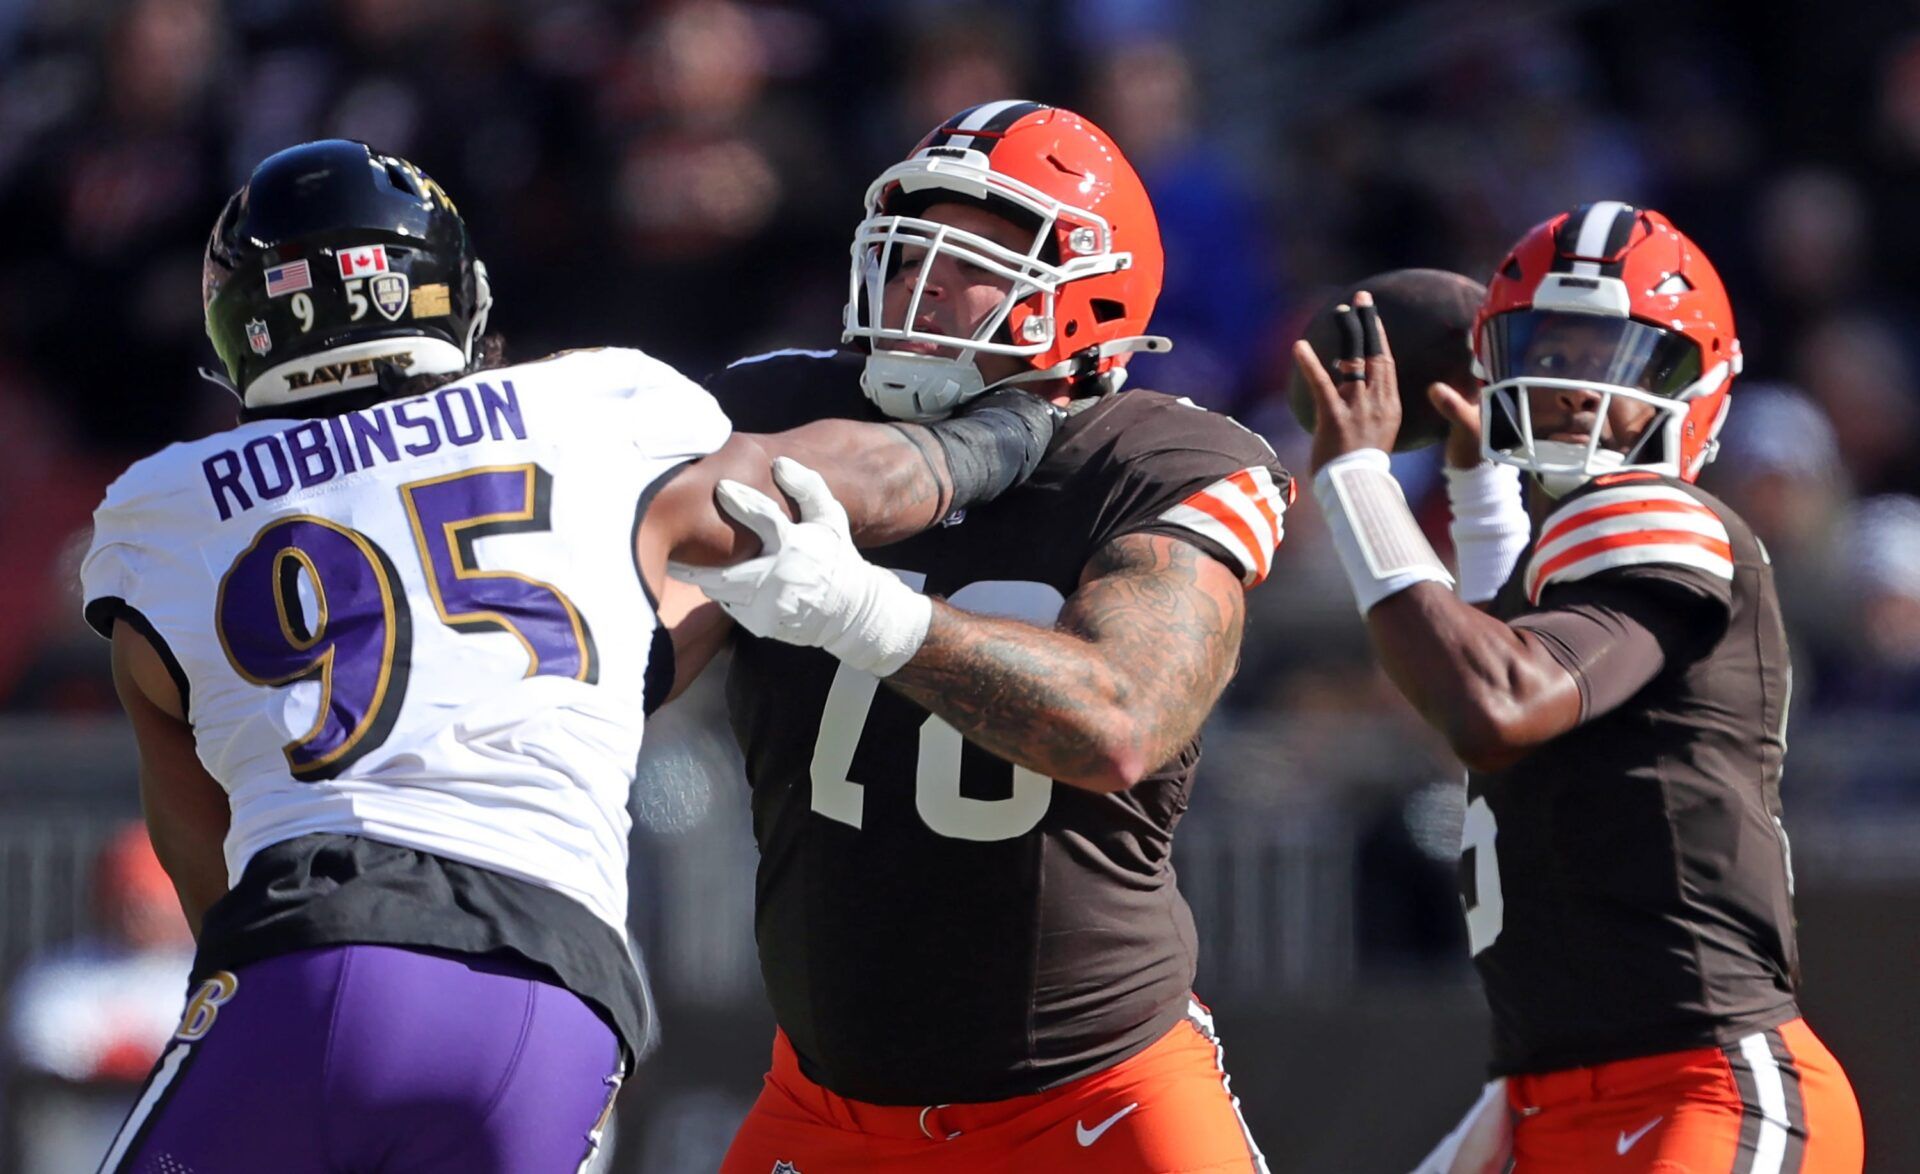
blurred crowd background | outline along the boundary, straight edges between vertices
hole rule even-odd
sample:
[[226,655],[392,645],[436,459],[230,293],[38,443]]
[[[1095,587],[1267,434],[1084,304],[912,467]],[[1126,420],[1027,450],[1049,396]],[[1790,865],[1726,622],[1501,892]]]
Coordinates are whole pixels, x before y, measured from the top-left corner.
[[[117,822],[136,809],[104,648],[80,624],[74,580],[92,506],[121,467],[169,442],[229,426],[235,403],[194,371],[210,361],[197,298],[201,247],[222,202],[264,155],[309,137],[356,137],[417,162],[457,200],[494,279],[494,324],[519,358],[579,344],[639,345],[698,377],[745,353],[836,343],[850,241],[866,182],[950,112],[1015,95],[1075,107],[1109,129],[1143,174],[1160,215],[1169,266],[1155,326],[1177,350],[1134,360],[1134,380],[1235,414],[1303,469],[1306,439],[1285,410],[1286,348],[1329,289],[1389,267],[1434,266],[1484,277],[1519,232],[1581,201],[1613,197],[1664,210],[1709,253],[1730,286],[1747,358],[1719,459],[1702,480],[1745,515],[1773,552],[1797,665],[1785,800],[1801,869],[1810,985],[1828,973],[1905,1001],[1882,955],[1822,965],[1816,907],[1875,917],[1910,973],[1916,933],[1902,911],[1919,891],[1920,714],[1920,221],[1920,5],[1911,0],[1286,0],[1049,0],[1045,2],[628,0],[0,0],[0,550],[0,984],[9,989],[12,1088],[127,1095],[124,1060],[59,1071],[28,1038],[45,965],[85,965],[100,934],[178,962],[178,938],[127,938],[113,912],[137,886]],[[1266,1128],[1320,1137],[1289,1099],[1258,1084],[1321,1025],[1458,1024],[1413,1117],[1434,1135],[1471,1096],[1480,1025],[1451,887],[1460,805],[1454,767],[1368,662],[1363,632],[1310,505],[1295,510],[1273,578],[1255,595],[1243,670],[1217,716],[1180,859],[1208,939],[1201,988],[1250,1026],[1234,1085]],[[751,1097],[767,1038],[746,921],[753,853],[726,737],[695,719],[712,697],[690,699],[678,742],[662,746],[636,798],[636,927],[669,1013],[734,1026],[738,1048],[675,1051],[675,1036],[626,1099],[620,1169],[696,1170]],[[0,1168],[63,1170],[37,1139],[91,1127],[23,1094],[3,1094]],[[1398,471],[1444,543],[1435,451],[1397,458]],[[1320,1138],[1276,1169],[1381,1169]],[[1870,1137],[1909,1093],[1873,1088],[1856,1066]],[[1872,1019],[1822,1028],[1844,1060],[1884,1030]]]

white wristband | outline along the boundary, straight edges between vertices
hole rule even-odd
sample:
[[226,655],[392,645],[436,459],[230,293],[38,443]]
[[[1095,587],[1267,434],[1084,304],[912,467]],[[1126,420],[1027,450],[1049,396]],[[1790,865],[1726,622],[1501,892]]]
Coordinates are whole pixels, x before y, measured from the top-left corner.
[[1467,469],[1445,468],[1452,519],[1450,531],[1455,549],[1459,575],[1459,594],[1466,602],[1479,603],[1492,599],[1509,577],[1531,538],[1531,523],[1521,496],[1519,468],[1487,461]]
[[862,563],[863,572],[855,583],[849,584],[851,597],[837,618],[839,632],[828,632],[822,647],[852,667],[884,678],[899,670],[918,652],[928,633],[932,609],[932,599],[910,588],[889,570]]
[[1397,481],[1391,475],[1388,455],[1380,449],[1364,449],[1341,455],[1326,463],[1314,477],[1313,490],[1325,516],[1337,555],[1347,575],[1362,616],[1382,600],[1419,582],[1432,581],[1452,586],[1453,580],[1416,523]]

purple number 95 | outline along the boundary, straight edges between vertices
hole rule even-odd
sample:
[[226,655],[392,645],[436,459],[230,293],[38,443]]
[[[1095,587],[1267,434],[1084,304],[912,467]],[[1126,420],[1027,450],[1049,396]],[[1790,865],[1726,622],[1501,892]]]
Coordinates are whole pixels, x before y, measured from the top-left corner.
[[[220,584],[215,625],[231,667],[250,683],[278,688],[313,679],[321,686],[318,712],[312,727],[283,747],[293,777],[305,780],[332,778],[387,739],[405,697],[412,648],[410,611],[404,589],[390,557],[367,535],[319,517],[302,515],[275,520],[260,531],[232,565]],[[586,619],[559,588],[516,572],[478,568],[473,545],[482,537],[549,530],[552,476],[535,464],[480,469],[410,483],[400,488],[435,611],[443,622],[459,632],[504,631],[516,637],[528,653],[527,675],[558,675],[596,684],[599,658]]]

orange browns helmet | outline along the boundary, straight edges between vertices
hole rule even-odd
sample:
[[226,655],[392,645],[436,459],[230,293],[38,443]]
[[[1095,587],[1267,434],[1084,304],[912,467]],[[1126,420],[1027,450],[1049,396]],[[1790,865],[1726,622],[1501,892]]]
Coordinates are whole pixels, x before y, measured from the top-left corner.
[[[1106,132],[1071,111],[1028,101],[1006,100],[976,105],[949,118],[920,142],[906,160],[887,169],[869,187],[853,248],[843,339],[865,344],[869,354],[861,386],[888,415],[904,419],[935,419],[988,389],[974,362],[982,352],[1020,356],[1026,368],[1001,384],[1072,378],[1097,378],[1103,391],[1119,387],[1130,352],[1169,350],[1170,340],[1143,334],[1162,286],[1163,256],[1157,221],[1143,183]],[[966,339],[913,328],[930,264],[924,264],[901,324],[881,322],[882,291],[907,249],[946,254],[1012,282],[1002,304]],[[976,203],[1034,230],[1030,246],[1021,251],[919,216],[931,205],[954,200]],[[945,354],[926,354],[927,343],[944,349]]]
[[[1705,255],[1660,213],[1603,200],[1552,218],[1526,233],[1495,272],[1473,326],[1474,373],[1482,380],[1483,451],[1489,458],[1533,471],[1547,491],[1561,495],[1596,475],[1622,469],[1646,469],[1692,482],[1716,453],[1718,433],[1728,411],[1730,385],[1743,363],[1726,288]],[[1603,396],[1586,442],[1535,438],[1531,425],[1529,390],[1588,389]],[[1625,452],[1601,447],[1601,432],[1614,396],[1654,406],[1656,416]]]

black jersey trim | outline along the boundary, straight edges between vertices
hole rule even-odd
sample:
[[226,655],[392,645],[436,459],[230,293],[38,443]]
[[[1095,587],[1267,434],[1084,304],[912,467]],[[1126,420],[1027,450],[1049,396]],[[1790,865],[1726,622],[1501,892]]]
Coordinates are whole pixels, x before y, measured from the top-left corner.
[[628,546],[633,555],[636,576],[644,594],[656,615],[643,682],[643,714],[650,715],[663,705],[671,695],[677,672],[674,644],[659,616],[659,602],[646,580],[638,558],[639,533],[648,508],[660,489],[700,458],[691,458],[667,469],[643,490],[637,500]]
[[656,622],[651,636],[647,663],[643,679],[643,714],[651,717],[671,696],[677,676],[676,654],[671,634],[664,624]]
[[164,637],[144,614],[120,597],[108,596],[88,601],[83,608],[86,621],[100,636],[111,640],[115,621],[125,622],[147,640],[159,656],[178,690],[183,714],[191,725],[191,686],[183,667]]
[[637,498],[628,547],[632,557],[637,579],[650,606],[658,613],[659,601],[646,579],[639,561],[638,550],[639,534],[649,506],[662,488],[687,468],[701,458],[695,457],[681,462],[666,469],[648,485]]
[[319,832],[282,841],[255,854],[237,885],[206,913],[192,977],[195,985],[210,975],[306,948],[359,944],[431,949],[476,956],[503,955],[523,960],[590,1005],[620,1037],[630,1072],[657,1040],[651,993],[624,939],[579,902],[557,890],[478,866],[363,836]]

